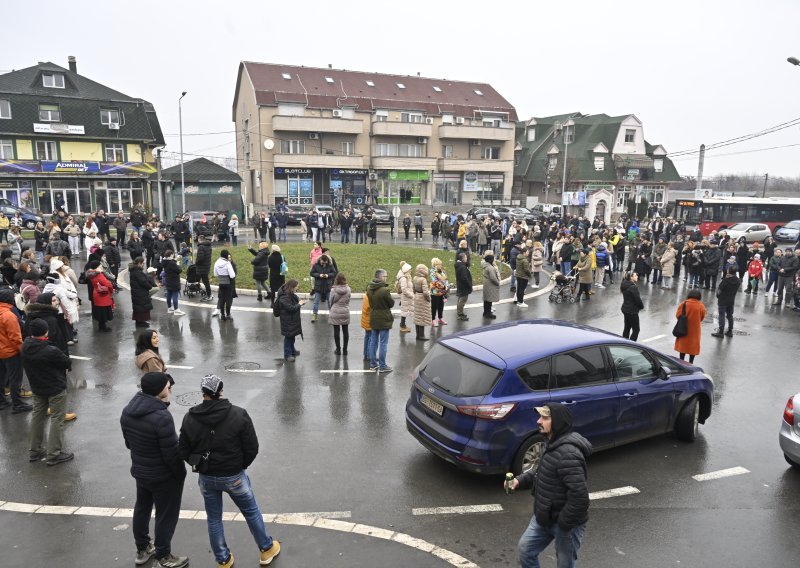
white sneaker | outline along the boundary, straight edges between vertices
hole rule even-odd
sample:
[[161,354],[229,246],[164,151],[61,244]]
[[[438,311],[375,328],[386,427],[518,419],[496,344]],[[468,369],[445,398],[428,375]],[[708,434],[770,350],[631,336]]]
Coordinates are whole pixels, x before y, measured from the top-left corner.
[[526,303],[522,302],[520,303],[518,303],[517,306],[522,308],[526,308],[529,306]]
[[597,284],[596,286],[599,288],[603,289],[606,287],[602,284]]
[[541,287],[537,284],[536,284],[531,287],[534,289],[538,289]]
[[186,313],[178,309],[173,311],[173,315],[178,316],[182,316]]
[[220,314],[219,310],[214,310],[212,313],[212,317],[218,317]]
[[167,313],[169,314],[173,314],[175,310],[172,308],[168,308]]

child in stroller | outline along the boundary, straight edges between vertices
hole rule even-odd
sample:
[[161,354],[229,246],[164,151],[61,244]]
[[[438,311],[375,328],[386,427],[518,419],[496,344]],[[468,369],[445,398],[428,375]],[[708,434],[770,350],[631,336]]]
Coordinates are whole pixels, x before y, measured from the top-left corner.
[[549,294],[549,301],[559,303],[567,302],[571,303],[575,303],[575,292],[576,276],[574,270],[565,275],[556,270],[551,276],[551,280],[556,284]]
[[193,297],[198,294],[205,298],[205,290],[201,285],[199,276],[197,272],[196,266],[193,264],[188,267],[183,292],[184,296]]

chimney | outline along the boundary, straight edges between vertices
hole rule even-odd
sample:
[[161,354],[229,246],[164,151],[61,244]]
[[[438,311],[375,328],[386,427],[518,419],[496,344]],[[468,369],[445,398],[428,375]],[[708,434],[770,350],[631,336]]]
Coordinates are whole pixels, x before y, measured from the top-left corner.
[[332,64],[329,63],[328,66],[329,69],[332,69]]
[[77,73],[77,67],[76,60],[75,56],[68,56],[68,66],[70,71],[74,73]]

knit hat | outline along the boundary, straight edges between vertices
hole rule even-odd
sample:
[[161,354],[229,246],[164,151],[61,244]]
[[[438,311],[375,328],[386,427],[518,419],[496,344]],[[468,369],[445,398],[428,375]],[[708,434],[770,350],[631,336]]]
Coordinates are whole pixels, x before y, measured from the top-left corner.
[[41,304],[48,305],[52,305],[52,299],[55,295],[51,292],[45,292],[40,294],[38,298],[36,303]]
[[271,247],[272,252],[281,252],[280,246],[276,244],[273,244]]
[[405,273],[411,270],[412,267],[406,262],[404,262],[401,267],[401,271],[404,273]]
[[49,331],[49,327],[46,321],[37,317],[30,322],[29,327],[30,333],[32,337],[42,337],[46,335]]
[[149,395],[156,396],[161,393],[161,392],[168,383],[175,384],[166,373],[158,372],[148,372],[143,375],[140,382],[142,392]]
[[755,260],[760,260],[761,257],[760,254],[755,254],[754,257]]
[[64,263],[60,260],[56,258],[50,261],[50,266],[51,272],[53,272],[57,271],[62,267],[64,266]]
[[201,379],[201,389],[203,393],[213,397],[218,396],[223,387],[223,382],[216,374],[208,374]]

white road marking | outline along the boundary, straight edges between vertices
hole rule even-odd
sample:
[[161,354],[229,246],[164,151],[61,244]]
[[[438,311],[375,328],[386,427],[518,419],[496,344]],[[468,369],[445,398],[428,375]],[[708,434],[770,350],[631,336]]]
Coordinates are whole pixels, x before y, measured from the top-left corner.
[[[407,534],[376,527],[338,520],[351,517],[351,511],[333,511],[327,512],[280,514],[263,514],[264,520],[269,523],[309,526],[322,529],[350,532],[394,542],[437,556],[451,565],[461,568],[479,568],[477,564],[455,553],[437,546],[427,541],[413,537]],[[0,510],[14,512],[107,517],[132,517],[134,510],[123,508],[48,506],[0,501]],[[180,510],[181,519],[202,520],[207,519],[204,511]],[[222,514],[224,520],[235,521],[243,521],[244,517],[239,513],[226,512]],[[498,507],[502,511],[501,505],[486,505],[477,507]]]
[[278,371],[275,369],[226,369],[225,373],[226,372],[231,373],[275,373]]
[[92,360],[92,358],[83,356],[74,355],[70,355],[71,360],[72,359],[79,360],[88,361]]
[[593,492],[589,494],[590,500],[595,500],[641,493],[637,488],[630,486],[626,486],[624,487],[617,488],[601,491]]
[[500,504],[488,504],[486,505],[477,505],[463,506],[445,507],[423,508],[416,508],[412,509],[412,514],[417,515],[457,514],[496,512],[504,511]]
[[321,370],[318,372],[329,374],[360,374],[375,373],[375,371],[371,369],[330,369],[326,370]]
[[176,369],[191,370],[195,368],[192,366],[187,366],[175,365],[170,363],[166,363],[167,368],[170,369]]
[[640,339],[640,343],[646,343],[658,340],[663,338],[667,336],[665,334],[661,334],[656,336],[641,340]]
[[700,474],[691,477],[697,481],[705,481],[718,479],[726,477],[741,475],[750,473],[750,471],[742,467],[738,466],[736,467]]

